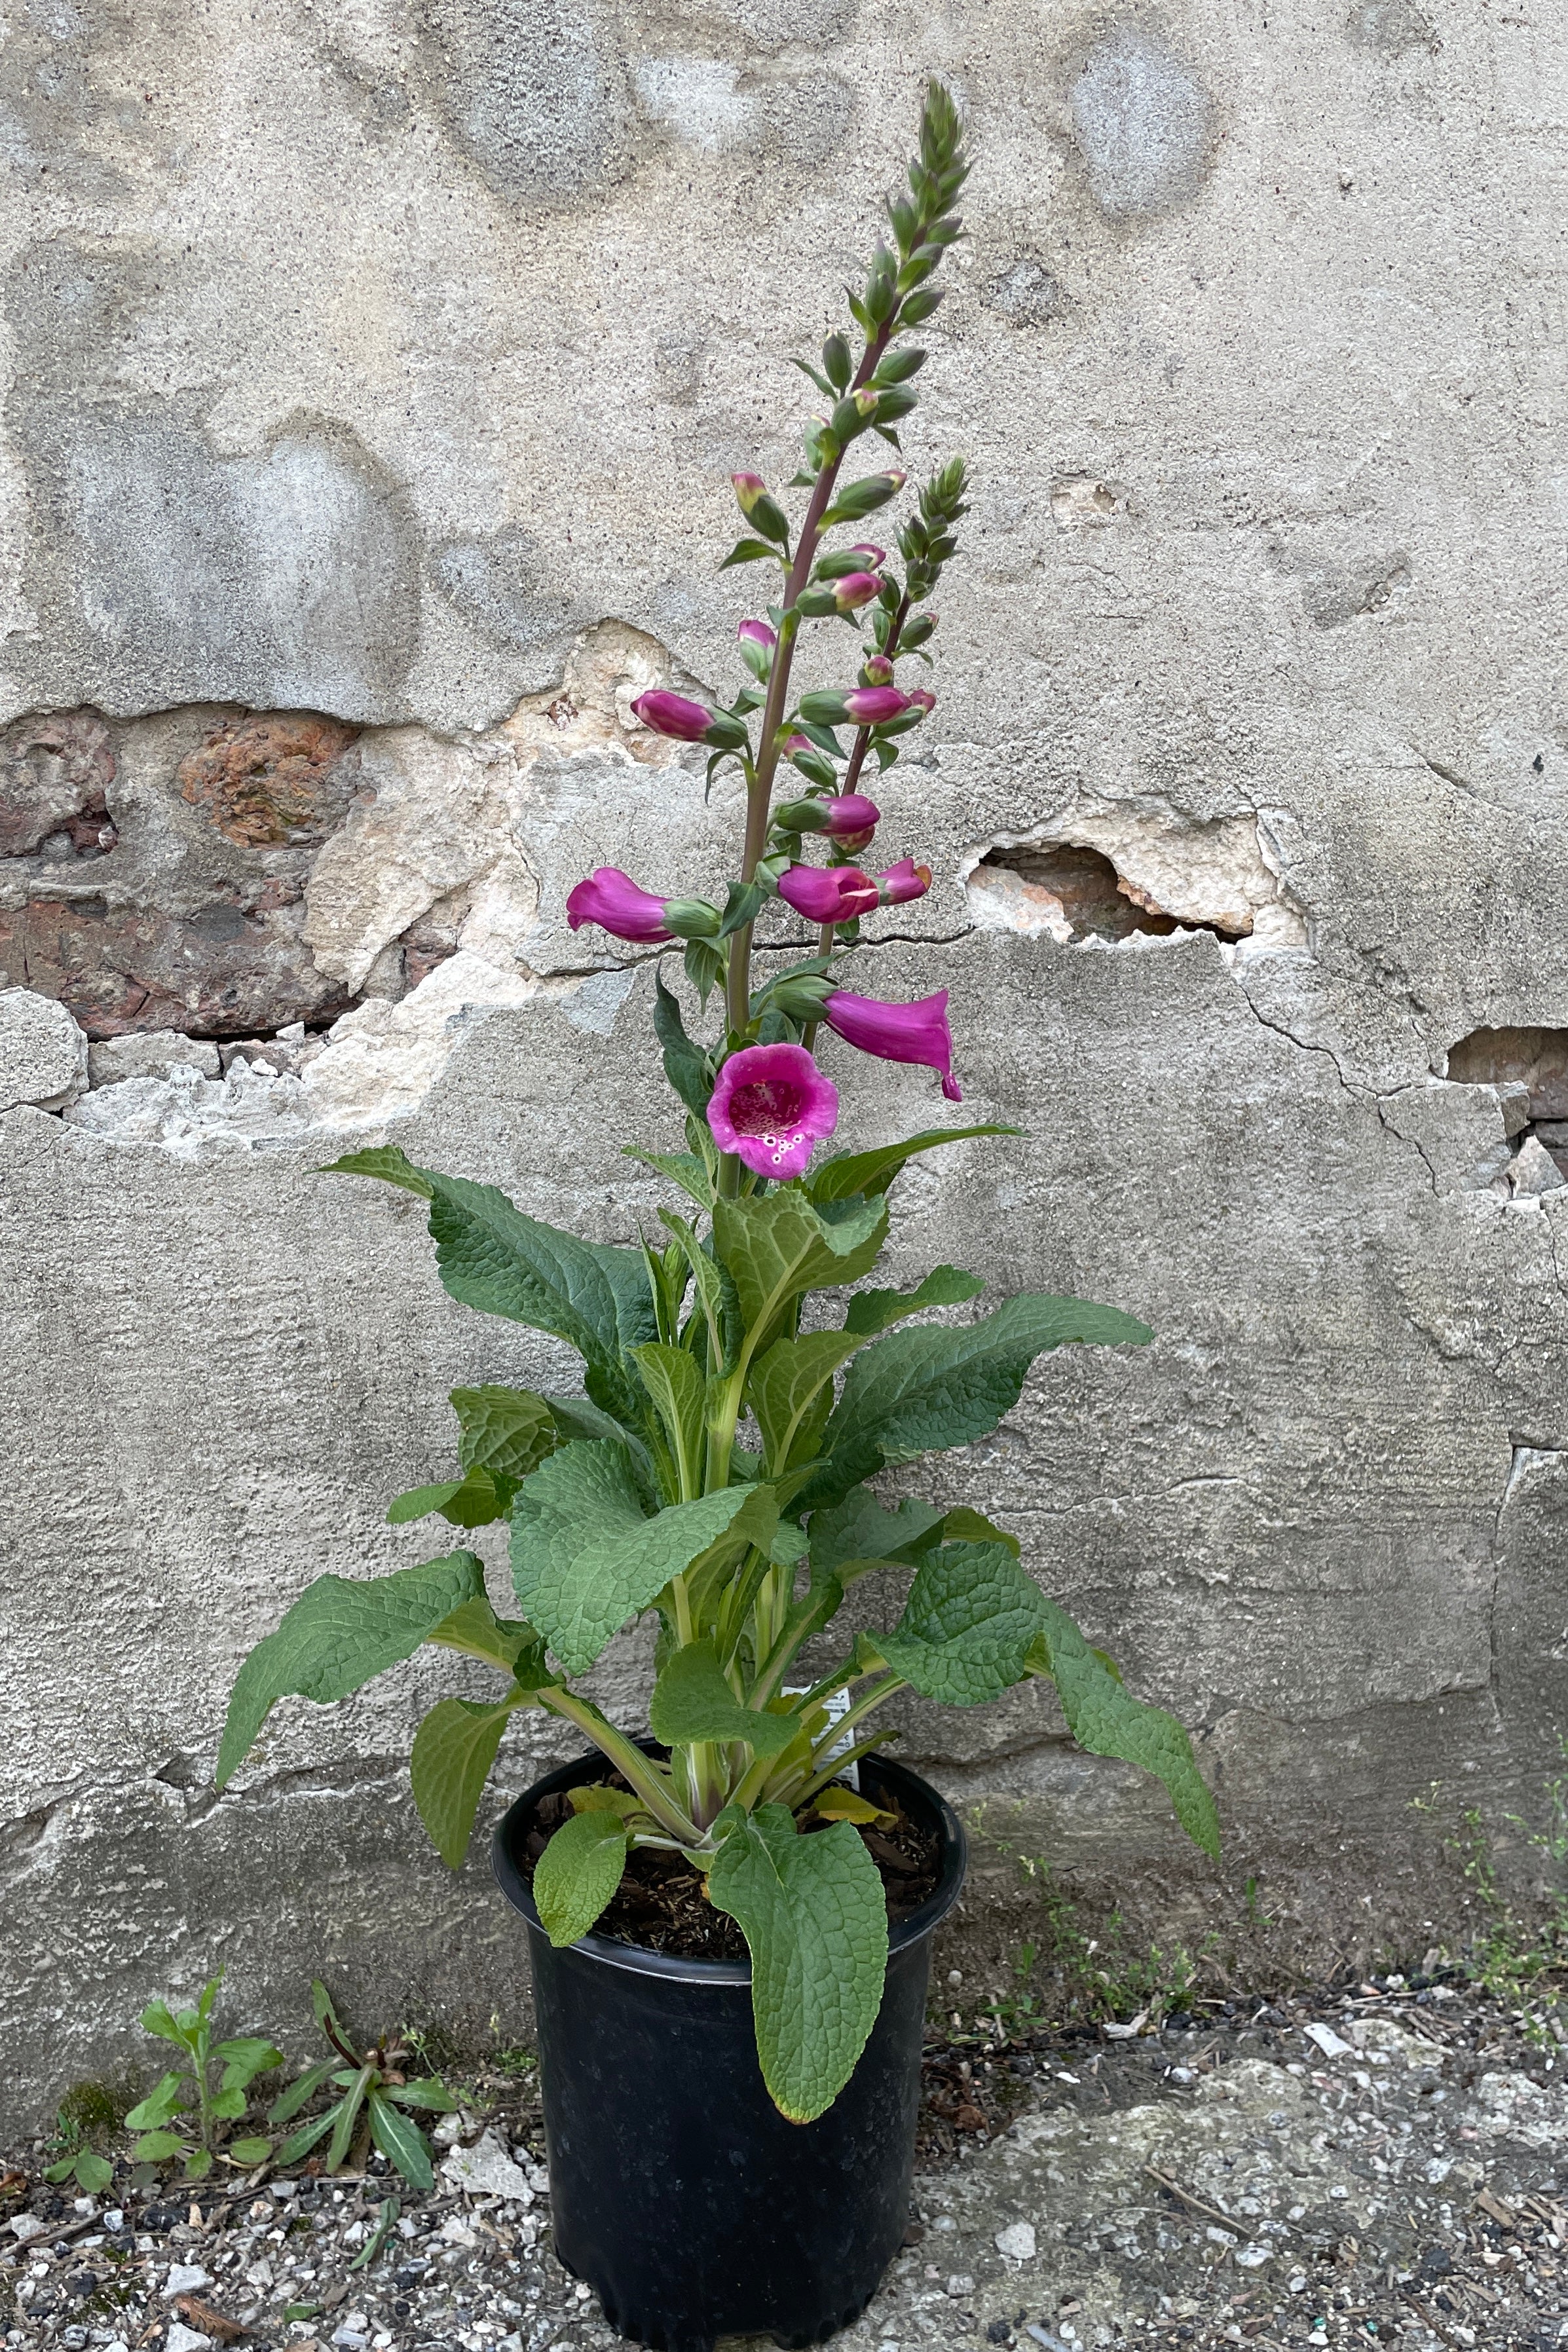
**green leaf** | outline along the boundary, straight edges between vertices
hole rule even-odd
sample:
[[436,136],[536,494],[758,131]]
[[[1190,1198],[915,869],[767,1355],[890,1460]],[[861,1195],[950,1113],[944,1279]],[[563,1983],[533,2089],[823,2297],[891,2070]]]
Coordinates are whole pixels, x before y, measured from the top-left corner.
[[616,1813],[593,1811],[574,1814],[554,1832],[539,1859],[532,1882],[534,1900],[552,1944],[560,1948],[575,1943],[590,1930],[617,1890],[625,1869],[626,1841],[625,1823]]
[[802,1192],[783,1187],[764,1195],[716,1202],[712,1219],[715,1252],[733,1278],[745,1328],[759,1347],[778,1313],[795,1298],[809,1290],[854,1282],[873,1266],[888,1231],[885,1203],[868,1202],[837,1223],[824,1220]]
[[989,1701],[1026,1678],[1030,1646],[1042,1626],[1045,1599],[1010,1550],[1000,1543],[949,1543],[921,1560],[898,1626],[890,1633],[865,1636],[891,1668],[921,1695],[946,1705],[967,1706]]
[[741,1312],[734,1282],[729,1272],[699,1240],[689,1223],[668,1211],[660,1211],[660,1221],[675,1237],[691,1273],[697,1303],[710,1335],[709,1371],[716,1376],[732,1367],[742,1337]]
[[282,2093],[268,2110],[267,2121],[277,2125],[289,2119],[300,2110],[330,2077],[339,2063],[335,2056],[320,2063],[307,2071]]
[[725,1836],[710,1874],[709,1891],[715,1906],[738,1920],[752,1953],[753,2017],[760,2063],[766,2086],[776,2105],[791,2121],[809,2122],[827,2109],[854,2070],[880,2006],[887,1958],[887,1909],[879,1873],[856,1829],[845,1822],[804,1837],[783,1805],[765,1805]]
[[703,1742],[747,1741],[758,1756],[778,1756],[800,1736],[802,1726],[798,1712],[767,1713],[749,1708],[737,1697],[721,1666],[713,1642],[703,1639],[672,1651],[656,1683],[649,1708],[649,1723],[655,1738],[671,1747]]
[[489,1384],[475,1388],[454,1388],[449,1398],[459,1423],[459,1460],[466,1471],[483,1470],[499,1478],[520,1484],[559,1443],[554,1415],[548,1401],[536,1392],[499,1384]]
[[427,2145],[418,2126],[375,2090],[369,2091],[367,2103],[373,2142],[411,2185],[423,2192],[433,2188],[433,2171]]
[[553,1679],[545,1663],[542,1645],[533,1629],[523,1621],[499,1620],[487,1598],[476,1598],[462,1603],[426,1637],[432,1644],[448,1647],[476,1657],[514,1677],[524,1690],[537,1689]]
[[763,1440],[766,1461],[776,1474],[812,1455],[833,1406],[833,1375],[864,1342],[858,1336],[829,1330],[777,1339],[753,1365],[747,1386],[747,1397]]
[[241,2086],[222,2090],[212,2099],[210,2110],[212,2116],[218,2121],[235,2121],[240,2119],[246,2112],[247,2102],[245,2091]]
[[78,2158],[74,2156],[68,2156],[58,2162],[45,2168],[44,2175],[46,2181],[56,2184],[62,2183],[75,2173]]
[[1109,1345],[1149,1340],[1149,1328],[1120,1310],[1068,1298],[1023,1294],[1005,1302],[994,1315],[962,1328],[928,1326],[894,1331],[868,1345],[853,1361],[823,1439],[824,1466],[808,1489],[800,1507],[835,1502],[885,1465],[910,1461],[929,1451],[962,1445],[988,1433],[1016,1402],[1030,1364],[1039,1353],[1068,1342]]
[[891,1289],[875,1289],[858,1292],[848,1300],[845,1332],[871,1337],[925,1308],[962,1304],[980,1294],[985,1286],[982,1280],[956,1267],[942,1265],[931,1270],[913,1292],[903,1293]]
[[140,2021],[144,2030],[184,2047],[184,2038],[174,2019],[164,2001],[155,1999],[142,2012]]
[[667,1343],[650,1342],[629,1351],[654,1404],[687,1486],[700,1485],[705,1453],[707,1386],[702,1371],[689,1349]]
[[77,2179],[83,2191],[90,2195],[96,2195],[108,2189],[113,2179],[113,2166],[96,2153],[83,2150],[74,2158],[74,2168]]
[[660,1153],[632,1143],[622,1147],[623,1155],[632,1158],[653,1169],[680,1188],[705,1212],[710,1211],[713,1196],[712,1185],[704,1162],[694,1153]]
[[474,1553],[464,1550],[374,1580],[354,1581],[329,1574],[316,1580],[288,1611],[278,1628],[249,1653],[234,1684],[215,1780],[221,1790],[245,1758],[278,1698],[295,1693],[321,1705],[342,1698],[384,1670],[407,1657],[461,1601],[483,1595],[483,1570]]
[[420,2078],[386,2089],[384,2095],[401,2105],[442,2114],[457,2112],[460,2103],[438,2078]]
[[618,1365],[622,1349],[656,1335],[640,1253],[588,1243],[525,1215],[496,1188],[414,1167],[395,1147],[348,1155],[334,1169],[378,1176],[428,1198],[440,1279],[452,1296],[464,1304],[552,1333],[576,1349],[588,1364],[590,1395],[618,1416],[632,1402]]
[[766,541],[753,537],[744,537],[738,541],[719,567],[719,571],[763,559],[779,561],[779,551]]
[[662,971],[656,966],[653,1020],[656,1035],[662,1050],[663,1065],[668,1082],[690,1110],[703,1117],[713,1087],[701,1050],[686,1033],[679,1002],[663,979]]
[[459,1480],[424,1486],[405,1492],[395,1498],[386,1514],[389,1524],[405,1524],[437,1511],[451,1524],[466,1529],[489,1524],[503,1517],[511,1498],[511,1482],[496,1479],[487,1468],[472,1468]]
[[162,2077],[150,2094],[128,2111],[124,2120],[127,2127],[134,2131],[155,2129],[184,2112],[184,2094],[188,2077],[181,2072],[171,2071]]
[[346,1155],[322,1168],[316,1172],[342,1172],[375,1178],[404,1189],[427,1201],[433,1197],[434,1183],[426,1172],[413,1165],[399,1147],[370,1147]]
[[181,2152],[186,2144],[179,2135],[164,2130],[154,2130],[134,2141],[131,2153],[134,2161],[162,2162]]
[[226,2153],[240,2166],[249,2168],[265,2162],[272,2151],[272,2143],[268,2138],[258,2137],[247,2137],[230,2141]]
[[338,2123],[344,2102],[339,2101],[320,2116],[310,2118],[285,2141],[277,2151],[277,2162],[283,2167],[298,2161],[320,2142]]
[[629,1617],[647,1607],[672,1577],[703,1559],[726,1535],[756,1490],[736,1486],[646,1516],[630,1458],[624,1446],[602,1443],[572,1443],[547,1460],[521,1488],[512,1513],[511,1561],[518,1599],[568,1672],[584,1671]]
[[1217,1858],[1220,1851],[1219,1823],[1214,1800],[1198,1769],[1187,1733],[1173,1715],[1131,1697],[1111,1663],[1088,1643],[1079,1628],[1058,1604],[1042,1599],[1045,1623],[1027,1657],[1027,1671],[1047,1676],[1056,1684],[1072,1737],[1088,1751],[1132,1762],[1153,1774],[1165,1785],[1184,1829],[1204,1851]]
[[1026,1131],[1007,1125],[983,1125],[940,1130],[924,1130],[900,1142],[857,1153],[839,1153],[822,1162],[808,1180],[807,1188],[813,1199],[819,1202],[885,1192],[910,1157],[960,1140],[1000,1135],[1020,1135]]
[[432,1843],[450,1869],[458,1870],[466,1856],[476,1812],[508,1719],[527,1696],[520,1691],[491,1706],[450,1696],[441,1700],[425,1716],[415,1736],[410,1759],[410,1777],[416,1805]]
[[918,1552],[939,1540],[944,1519],[939,1510],[915,1497],[905,1498],[890,1512],[864,1486],[858,1486],[835,1507],[816,1510],[811,1520],[809,1537],[813,1568],[823,1572],[868,1568],[895,1561],[913,1563]]
[[761,886],[753,882],[745,884],[731,880],[728,887],[727,899],[718,935],[721,940],[753,922],[764,901],[765,894]]
[[205,2179],[212,2169],[214,2158],[210,2151],[204,2147],[193,2147],[186,2150],[184,2160],[184,2173],[186,2179],[194,2181]]
[[377,2222],[362,2250],[348,2265],[349,2273],[369,2267],[387,2242],[399,2217],[401,2205],[396,2198],[388,2198],[381,2200]]
[[326,2158],[326,2168],[330,2172],[339,2169],[348,2154],[361,2109],[376,2074],[375,2067],[367,2063],[360,2068],[334,2113],[335,2117]]

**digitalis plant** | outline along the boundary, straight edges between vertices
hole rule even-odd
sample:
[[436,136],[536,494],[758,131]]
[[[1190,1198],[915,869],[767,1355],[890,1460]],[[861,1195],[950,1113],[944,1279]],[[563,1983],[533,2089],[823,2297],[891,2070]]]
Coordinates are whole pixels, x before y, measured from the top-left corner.
[[[565,1339],[584,1360],[584,1396],[549,1396],[497,1385],[454,1390],[458,1475],[396,1499],[394,1522],[437,1512],[462,1529],[506,1519],[520,1618],[497,1616],[470,1549],[366,1581],[319,1578],[245,1662],[232,1696],[217,1773],[226,1782],[282,1694],[337,1701],[426,1642],[485,1662],[503,1678],[494,1702],[444,1697],[417,1730],[410,1765],[416,1804],[440,1853],[458,1866],[506,1723],[521,1708],[546,1709],[595,1744],[625,1785],[581,1789],[538,1864],[533,1895],[553,1942],[574,1943],[601,1916],[636,1846],[679,1850],[748,1940],[760,2065],[779,2109],[798,2121],[821,2114],[848,2078],[879,2011],[888,1943],[884,1893],[841,1773],[891,1736],[879,1711],[900,1692],[974,1706],[1036,1675],[1051,1679],[1079,1742],[1157,1773],[1193,1837],[1215,1850],[1215,1812],[1179,1723],[1129,1696],[1116,1669],[1021,1567],[1017,1539],[973,1511],[879,1499],[870,1484],[885,1468],[985,1436],[1013,1406],[1033,1360],[1062,1343],[1141,1343],[1151,1334],[1125,1312],[1069,1298],[1025,1294],[968,1321],[919,1321],[926,1309],[966,1307],[984,1285],[947,1265],[908,1291],[866,1286],[888,1235],[889,1188],[913,1154],[1013,1129],[958,1126],[817,1160],[838,1118],[838,1090],[816,1059],[819,1027],[864,1053],[932,1068],[957,1101],[945,993],[892,1004],[840,985],[863,915],[924,892],[930,870],[906,858],[877,875],[861,865],[880,814],[861,783],[869,761],[884,778],[934,703],[921,685],[938,621],[930,604],[964,512],[964,467],[954,459],[926,483],[898,533],[899,563],[856,531],[906,488],[900,467],[841,479],[847,457],[869,434],[894,446],[926,355],[908,341],[942,299],[929,282],[961,228],[953,206],[966,176],[959,117],[945,89],[931,86],[916,157],[852,310],[857,337],[831,333],[807,373],[831,406],[807,427],[798,523],[754,473],[733,478],[747,529],[724,564],[771,567],[777,599],[737,633],[750,680],[727,709],[649,691],[634,706],[643,724],[740,767],[748,807],[740,868],[723,904],[652,893],[616,869],[598,869],[570,894],[569,919],[682,956],[697,1034],[660,967],[653,1018],[667,1075],[686,1109],[686,1151],[626,1147],[687,1196],[639,1249],[594,1244],[533,1220],[494,1188],[413,1164],[395,1147],[351,1153],[335,1169],[399,1185],[426,1202],[441,1280],[458,1300]],[[658,1620],[648,1754],[574,1686],[622,1627],[651,1611]],[[889,1630],[858,1633],[799,1691],[802,1651],[825,1637],[852,1584],[911,1576]],[[799,632],[816,623],[860,638],[856,679],[841,690],[791,693]],[[759,981],[752,968],[752,922],[772,897],[820,928],[814,952]],[[717,996],[722,1017],[704,1043],[701,1014]]]

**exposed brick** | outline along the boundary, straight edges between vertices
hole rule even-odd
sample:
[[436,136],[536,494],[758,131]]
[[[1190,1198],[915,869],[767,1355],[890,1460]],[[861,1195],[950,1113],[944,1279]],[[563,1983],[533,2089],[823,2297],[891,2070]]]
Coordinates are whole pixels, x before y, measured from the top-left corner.
[[30,855],[58,835],[69,838],[69,852],[60,841],[61,854],[96,855],[113,845],[115,834],[108,814],[107,791],[116,776],[115,749],[108,727],[97,710],[81,709],[21,719],[0,733],[0,858]]
[[336,829],[361,792],[357,757],[352,756],[361,730],[311,712],[258,713],[217,722],[203,745],[181,761],[176,778],[185,802],[206,809],[217,831],[244,847],[319,844]]

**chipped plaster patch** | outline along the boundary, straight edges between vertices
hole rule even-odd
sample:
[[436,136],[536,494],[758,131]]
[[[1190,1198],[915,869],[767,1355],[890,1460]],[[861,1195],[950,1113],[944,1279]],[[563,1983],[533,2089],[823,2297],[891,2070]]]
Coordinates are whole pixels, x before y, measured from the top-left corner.
[[988,862],[994,851],[1067,846],[1096,852],[1114,867],[1119,890],[1135,905],[1180,927],[1212,929],[1250,952],[1305,946],[1305,919],[1289,898],[1263,827],[1254,814],[1196,824],[1167,810],[1132,810],[1108,803],[1082,803],[1026,830],[1001,835],[966,856],[961,870],[971,913],[978,929],[1012,930],[1068,943],[1081,937],[1063,896],[1022,873]]

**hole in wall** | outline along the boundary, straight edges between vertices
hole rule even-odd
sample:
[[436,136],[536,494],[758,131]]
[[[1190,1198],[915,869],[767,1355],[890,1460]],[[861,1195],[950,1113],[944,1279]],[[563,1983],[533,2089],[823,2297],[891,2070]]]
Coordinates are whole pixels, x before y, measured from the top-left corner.
[[1516,1161],[1538,1159],[1529,1149],[1531,1141],[1547,1154],[1564,1177],[1568,1177],[1568,1027],[1531,1025],[1509,1027],[1482,1027],[1458,1041],[1447,1052],[1445,1076],[1452,1083],[1492,1085],[1507,1091],[1516,1108],[1516,1120],[1510,1122],[1516,1148]]
[[1231,953],[1297,949],[1308,944],[1305,918],[1289,896],[1277,857],[1257,813],[1201,821],[1148,799],[1121,803],[1085,794],[1069,809],[975,845],[961,869],[972,919],[978,929],[1003,929],[1068,943],[1119,945],[1127,941],[1208,931]]
[[1237,917],[1228,922],[1187,917],[1179,921],[1118,871],[1110,856],[1077,844],[993,848],[973,867],[966,882],[972,901],[982,900],[994,924],[1030,933],[1047,932],[1063,943],[1097,940],[1115,943],[1138,935],[1163,937],[1201,929],[1229,941],[1252,934],[1251,919]]

